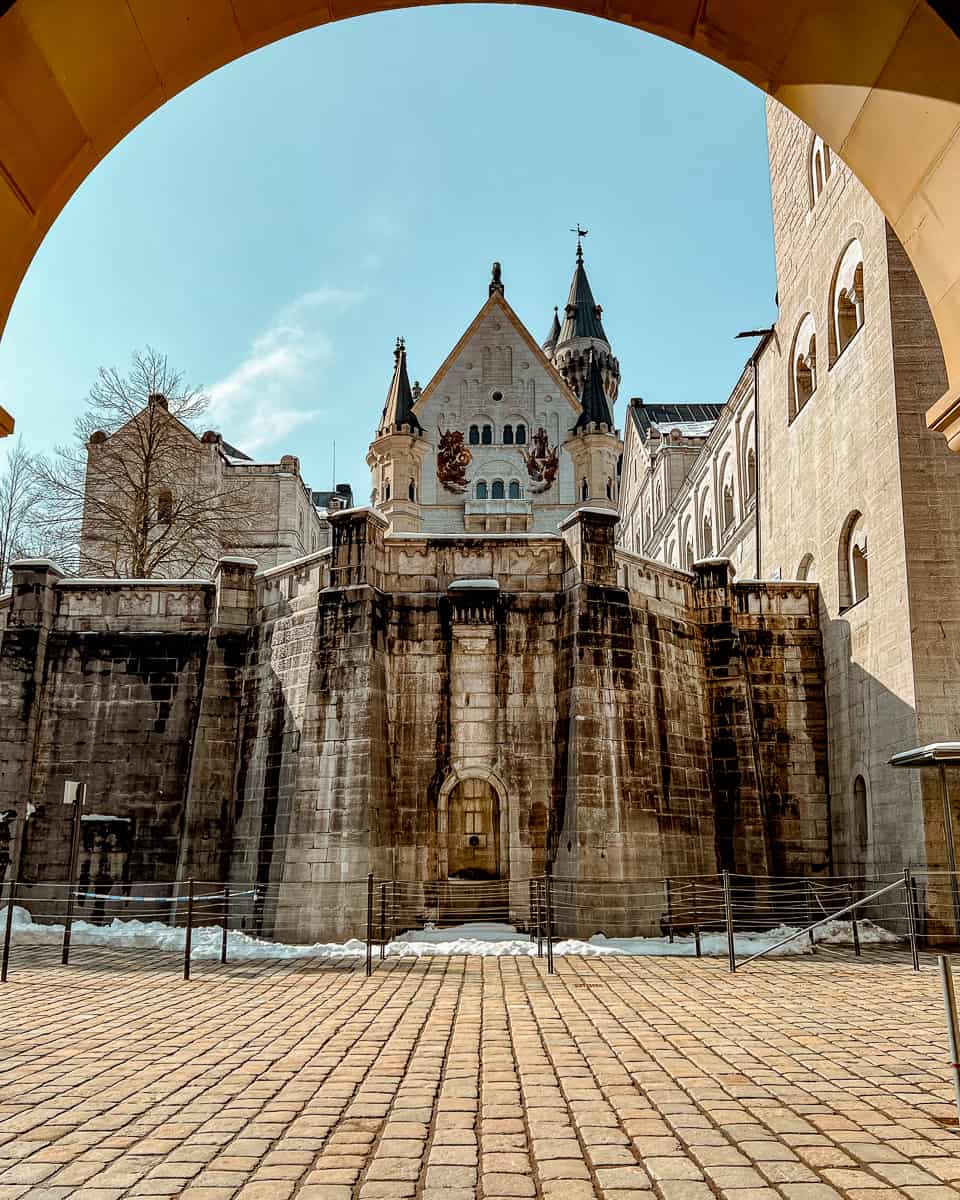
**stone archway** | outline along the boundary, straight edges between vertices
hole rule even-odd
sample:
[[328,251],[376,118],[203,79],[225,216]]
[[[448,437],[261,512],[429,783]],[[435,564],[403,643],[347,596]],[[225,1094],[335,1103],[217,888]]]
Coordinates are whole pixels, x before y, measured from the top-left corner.
[[454,767],[443,786],[438,799],[437,822],[437,880],[455,879],[468,880],[507,880],[509,876],[509,846],[510,826],[507,793],[504,784],[492,771]]
[[[667,38],[709,57],[775,96],[825,139],[869,188],[909,253],[933,311],[944,350],[950,387],[928,414],[928,422],[960,450],[960,37],[960,23],[945,0],[630,0],[599,8],[589,0],[559,0],[552,6],[603,17]],[[56,217],[91,169],[136,125],[175,94],[226,63],[288,35],[332,21],[396,7],[390,0],[199,0],[0,0],[0,332],[31,258]]]

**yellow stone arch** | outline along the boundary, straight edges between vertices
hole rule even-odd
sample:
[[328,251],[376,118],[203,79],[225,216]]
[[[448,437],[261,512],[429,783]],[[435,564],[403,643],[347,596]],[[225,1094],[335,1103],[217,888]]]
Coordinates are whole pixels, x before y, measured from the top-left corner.
[[[717,61],[775,96],[813,128],[842,156],[873,194],[909,253],[931,304],[945,353],[950,389],[928,414],[928,422],[960,450],[960,37],[935,11],[952,12],[946,0],[565,0],[551,6],[603,17],[668,38]],[[69,0],[0,0],[0,333],[25,271],[45,234],[78,185],[121,138],[174,94],[226,63],[285,36],[340,19],[397,7],[392,0]]]

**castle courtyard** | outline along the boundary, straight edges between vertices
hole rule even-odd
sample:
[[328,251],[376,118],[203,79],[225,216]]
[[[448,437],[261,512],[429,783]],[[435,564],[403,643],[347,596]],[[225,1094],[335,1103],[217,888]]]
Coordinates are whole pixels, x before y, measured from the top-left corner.
[[915,974],[900,951],[877,951],[858,961],[840,951],[758,963],[731,976],[720,959],[558,958],[556,976],[546,976],[546,960],[467,957],[386,960],[366,979],[357,961],[263,960],[232,965],[198,964],[192,981],[182,982],[174,957],[84,947],[65,970],[53,946],[20,949],[0,1006],[0,1200],[124,1200],[128,1197],[181,1196],[190,1200],[332,1200],[421,1197],[425,1200],[519,1197],[775,1200],[879,1200],[897,1195],[932,1200],[960,1194],[960,1135],[947,1124],[953,1110],[939,982],[932,957]]

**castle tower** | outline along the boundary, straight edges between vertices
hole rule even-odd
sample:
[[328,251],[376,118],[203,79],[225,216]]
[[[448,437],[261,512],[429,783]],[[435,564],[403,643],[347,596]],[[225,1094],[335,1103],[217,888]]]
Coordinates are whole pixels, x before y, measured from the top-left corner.
[[609,402],[603,386],[603,370],[600,359],[600,354],[591,349],[586,354],[586,380],[580,395],[581,413],[563,446],[573,462],[578,503],[596,507],[617,508],[617,463],[622,450],[622,442],[614,425]]
[[408,377],[405,346],[402,338],[398,338],[394,354],[395,362],[393,375],[376,436],[370,447],[366,460],[371,472],[372,504],[388,519],[392,532],[419,532],[422,522],[420,507],[423,463],[430,450],[421,425],[413,410],[414,400]]
[[555,338],[553,329],[543,348],[564,380],[576,394],[580,394],[587,382],[591,349],[600,368],[603,389],[612,411],[617,398],[620,381],[619,363],[613,354],[602,324],[602,308],[594,299],[583,261],[581,234],[578,238],[575,269],[566,305],[563,323]]

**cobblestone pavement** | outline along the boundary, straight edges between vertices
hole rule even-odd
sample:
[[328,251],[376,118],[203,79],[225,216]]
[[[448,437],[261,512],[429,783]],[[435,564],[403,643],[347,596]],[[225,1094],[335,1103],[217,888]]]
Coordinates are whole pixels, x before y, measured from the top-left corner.
[[960,1136],[937,1121],[952,1114],[938,978],[929,967],[916,976],[903,961],[856,962],[836,957],[766,961],[730,977],[721,961],[645,958],[559,959],[553,979],[537,960],[505,958],[389,960],[368,981],[354,963],[198,964],[194,980],[181,982],[170,958],[83,949],[65,970],[48,950],[15,951],[11,980],[0,992],[0,1200],[120,1200],[127,1197],[182,1196],[197,1200],[339,1200],[422,1196],[426,1200],[472,1200],[473,1196],[689,1200],[805,1200],[957,1197],[960,1192]]

